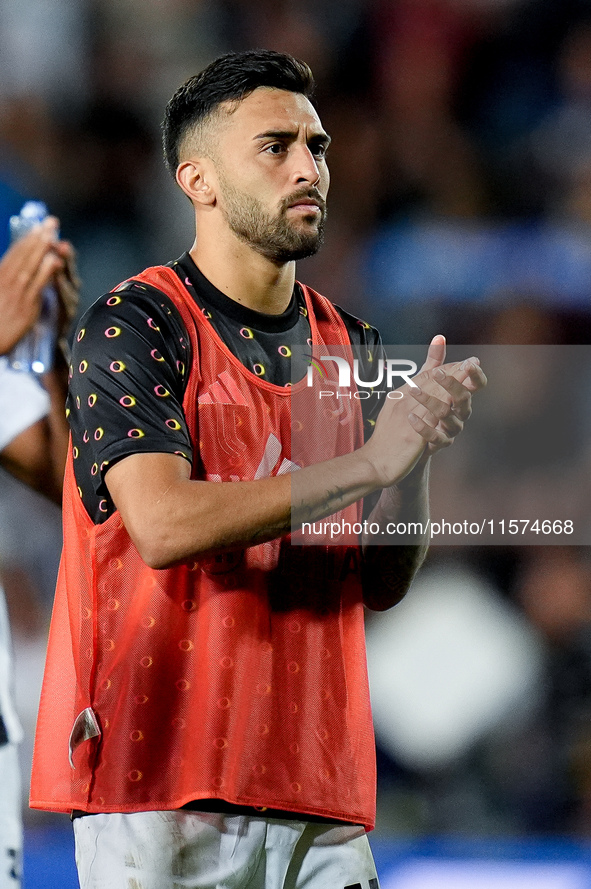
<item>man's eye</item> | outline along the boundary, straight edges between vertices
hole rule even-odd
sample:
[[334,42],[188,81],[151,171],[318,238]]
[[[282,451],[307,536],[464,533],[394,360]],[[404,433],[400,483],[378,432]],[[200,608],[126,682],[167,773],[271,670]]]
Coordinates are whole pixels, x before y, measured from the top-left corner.
[[272,154],[281,154],[285,149],[284,144],[277,142],[269,145],[266,150]]
[[323,142],[318,144],[314,144],[310,146],[310,150],[314,157],[321,159],[326,157],[327,151],[327,146]]

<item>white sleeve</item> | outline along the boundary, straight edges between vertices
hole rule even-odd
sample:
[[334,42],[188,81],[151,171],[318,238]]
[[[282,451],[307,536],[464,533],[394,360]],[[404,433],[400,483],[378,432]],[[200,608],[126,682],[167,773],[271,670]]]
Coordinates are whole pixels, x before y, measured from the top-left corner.
[[50,404],[48,395],[36,378],[27,373],[15,371],[10,368],[5,358],[0,358],[0,452],[4,449],[13,439],[48,413]]

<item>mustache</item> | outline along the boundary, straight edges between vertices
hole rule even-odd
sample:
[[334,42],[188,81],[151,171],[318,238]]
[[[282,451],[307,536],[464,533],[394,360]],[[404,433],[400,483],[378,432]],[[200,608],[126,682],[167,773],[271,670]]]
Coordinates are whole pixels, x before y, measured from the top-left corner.
[[286,210],[293,204],[303,198],[307,198],[317,202],[322,213],[326,214],[326,202],[316,187],[307,187],[292,194],[283,200],[281,206],[281,211]]

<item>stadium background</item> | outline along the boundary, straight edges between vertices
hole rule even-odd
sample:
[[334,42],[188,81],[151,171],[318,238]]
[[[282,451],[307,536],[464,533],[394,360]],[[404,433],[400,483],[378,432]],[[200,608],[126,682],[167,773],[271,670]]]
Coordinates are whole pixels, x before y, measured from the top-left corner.
[[[10,217],[27,197],[42,198],[62,221],[62,233],[76,245],[83,284],[82,307],[143,266],[172,259],[188,247],[192,221],[189,204],[169,182],[160,157],[159,124],[165,102],[179,84],[221,52],[258,46],[288,51],[309,61],[317,77],[320,117],[333,138],[329,159],[332,177],[326,247],[301,266],[300,276],[336,302],[378,326],[388,344],[423,343],[440,331],[453,343],[587,345],[591,327],[591,3],[585,0],[118,0],[0,0],[0,250]],[[416,589],[399,612],[368,617],[368,639],[379,743],[379,811],[374,843],[384,889],[504,888],[581,889],[591,885],[591,564],[587,547],[435,547]],[[550,455],[556,470],[573,480],[577,497],[560,504],[562,517],[589,501],[589,423],[585,411],[591,392],[582,369],[577,411],[562,391],[558,413],[523,409],[540,384],[524,373],[516,402],[505,406],[511,434],[499,441],[479,426],[460,456],[442,455],[433,496],[449,504],[468,463],[474,478],[470,496],[487,503],[491,497],[556,511],[556,496],[531,469],[531,447],[559,424],[573,447]],[[0,480],[0,552],[13,621],[19,709],[27,732],[22,768],[27,772],[60,537],[58,512],[3,476]],[[25,887],[75,886],[68,819],[26,811]]]

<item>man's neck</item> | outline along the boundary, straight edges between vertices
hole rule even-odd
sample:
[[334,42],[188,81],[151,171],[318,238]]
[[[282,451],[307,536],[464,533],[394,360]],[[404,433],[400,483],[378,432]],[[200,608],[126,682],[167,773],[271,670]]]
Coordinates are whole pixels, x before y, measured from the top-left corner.
[[209,239],[198,237],[189,252],[196,265],[209,281],[223,293],[240,304],[259,312],[274,315],[282,314],[288,307],[292,296],[295,279],[295,262],[277,265],[234,237],[224,243],[208,241]]

